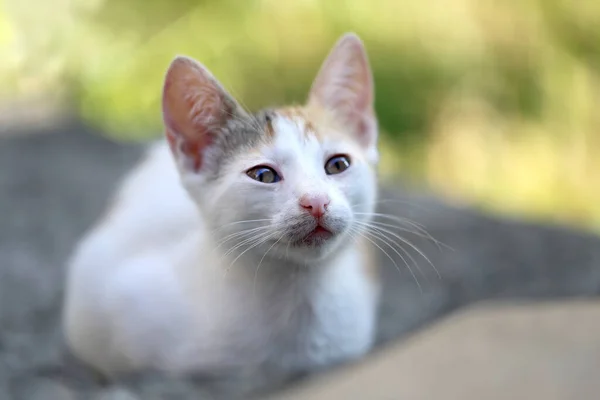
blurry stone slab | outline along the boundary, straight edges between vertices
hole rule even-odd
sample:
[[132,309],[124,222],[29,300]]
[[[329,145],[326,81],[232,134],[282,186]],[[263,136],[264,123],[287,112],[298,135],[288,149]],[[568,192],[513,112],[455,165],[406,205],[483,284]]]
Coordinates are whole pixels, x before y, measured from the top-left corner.
[[273,399],[298,400],[361,399],[386,400],[398,399],[409,400],[481,400],[510,399],[579,400],[600,398],[600,302],[567,301],[530,305],[503,306],[497,305],[479,306],[452,316],[406,341],[383,348],[369,360],[292,389]]

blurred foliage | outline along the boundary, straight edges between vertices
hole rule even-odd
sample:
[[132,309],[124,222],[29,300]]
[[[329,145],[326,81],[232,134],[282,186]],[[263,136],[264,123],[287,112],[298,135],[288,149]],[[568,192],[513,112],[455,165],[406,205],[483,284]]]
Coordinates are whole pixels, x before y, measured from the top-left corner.
[[175,54],[185,54],[202,61],[250,109],[291,102],[302,102],[320,63],[340,34],[347,31],[356,31],[367,45],[376,80],[376,107],[381,125],[384,154],[383,171],[388,174],[402,173],[424,180],[439,191],[498,210],[563,220],[600,230],[600,117],[596,107],[600,102],[600,2],[596,0],[332,0],[194,0],[5,0],[0,11],[0,83],[5,99],[42,97],[50,102],[66,102],[89,121],[124,140],[152,137],[160,133],[159,95],[165,70]]

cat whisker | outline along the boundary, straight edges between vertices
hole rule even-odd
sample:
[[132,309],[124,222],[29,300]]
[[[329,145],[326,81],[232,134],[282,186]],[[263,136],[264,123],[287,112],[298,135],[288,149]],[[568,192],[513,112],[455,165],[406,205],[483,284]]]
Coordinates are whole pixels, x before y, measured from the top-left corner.
[[436,239],[427,231],[423,225],[410,220],[411,219],[396,216],[388,214],[378,213],[366,213],[356,212],[355,215],[362,215],[376,217],[391,220],[397,222],[401,224],[406,224],[414,228],[416,231],[410,232],[417,235],[425,235],[421,237],[427,238],[437,245],[438,248],[441,252],[441,246],[443,246],[450,250],[454,251],[453,248],[443,243]]
[[222,225],[217,228],[213,230],[213,233],[230,226],[236,225],[244,223],[263,222],[271,221],[271,219],[266,218],[263,219],[243,220],[233,222]]
[[[386,245],[400,257],[406,266],[415,281],[421,292],[422,292],[422,288],[420,283],[416,275],[412,269],[410,265],[405,258],[395,247],[391,245],[389,241],[390,239],[381,234],[371,230],[365,230],[364,233],[370,235],[375,239],[378,239]],[[422,273],[419,266],[411,255],[396,242],[394,242],[410,259],[413,263],[416,268]]]
[[266,256],[272,248],[278,244],[284,236],[283,233],[267,250],[263,255],[259,262],[255,271],[253,285],[253,295],[255,294],[257,277],[261,265]]
[[251,249],[259,245],[265,241],[269,239],[269,237],[274,233],[267,232],[263,232],[257,236],[253,236],[249,238],[243,240],[228,250],[222,255],[222,258],[225,258],[239,248],[240,248],[247,244],[249,246],[243,251],[234,259],[226,270],[224,276],[224,278],[235,262],[245,253]]
[[264,231],[266,232],[260,232],[257,237],[257,235],[252,234],[251,237],[242,240],[233,246],[224,253],[223,256],[227,256],[229,255],[240,247],[259,239],[270,233],[269,231]]
[[379,226],[387,227],[391,228],[396,229],[403,232],[409,233],[424,239],[430,240],[435,243],[439,250],[441,250],[441,246],[445,247],[450,248],[450,247],[432,237],[431,235],[422,233],[416,230],[407,228],[392,224],[385,223],[378,221],[373,220],[368,223],[370,223]]
[[271,232],[273,233],[267,234],[262,236],[258,239],[251,245],[249,246],[236,257],[231,263],[229,267],[230,269],[235,263],[235,262],[247,252],[252,249],[267,241],[274,236],[276,236],[278,232]]
[[[417,223],[406,218],[386,214],[376,213],[367,213],[355,212],[356,215],[367,216],[375,218],[379,218],[391,220],[396,222],[400,224],[408,225],[408,227],[399,226],[391,225],[398,229],[430,240],[438,245],[438,249],[440,243],[427,232],[423,225]],[[381,223],[380,221],[373,220],[370,222]]]
[[390,224],[378,221],[370,221],[370,223],[380,226],[388,227],[390,228],[397,229],[404,232],[410,233],[421,238],[430,240],[435,243],[440,251],[442,246],[449,250],[454,251],[454,249],[450,246],[434,238],[429,234],[424,234],[418,231],[412,230],[392,224]]
[[[224,237],[227,237],[234,234],[247,232],[250,231],[258,229],[266,229],[270,228],[270,225],[266,224],[263,224],[265,225],[251,227],[251,228],[244,229],[236,231]],[[210,233],[217,234],[218,230],[215,230]]]
[[410,225],[416,228],[423,230],[426,229],[424,225],[411,220],[408,218],[389,214],[381,213],[374,212],[366,213],[357,212],[356,214],[365,215],[369,215],[375,217],[385,218],[389,219],[394,220],[400,223],[405,223]]
[[[356,228],[352,228],[351,231],[353,231],[364,238],[370,242],[376,247],[384,254],[387,256],[394,265],[398,271],[398,273],[403,274],[393,257],[372,239],[365,234],[368,232],[362,232]],[[410,268],[408,268],[415,281],[420,291],[423,292],[423,290],[419,281]]]
[[[362,227],[366,229],[366,231],[373,235],[375,237],[379,237],[383,241],[388,241],[396,246],[411,260],[413,264],[419,271],[425,277],[420,267],[414,258],[407,250],[402,247],[402,245],[392,238],[388,237],[385,233],[390,234],[389,232],[382,231],[378,228],[364,223],[362,223]],[[394,236],[395,236],[404,243],[407,243],[400,236],[392,234]],[[408,264],[400,254],[397,254],[402,257],[406,264]],[[397,252],[396,248],[392,249]],[[391,247],[388,242],[387,244]]]
[[355,233],[355,229],[350,229],[348,233],[350,237],[354,242],[354,243],[358,244],[360,239],[356,232]]
[[226,236],[220,240],[215,248],[216,249],[217,249],[221,246],[227,242],[236,238],[238,238],[260,233],[260,232],[269,230],[271,228],[268,226],[260,226],[262,227],[258,227],[254,228],[233,233]]
[[375,230],[390,240],[405,252],[411,259],[415,265],[420,271],[420,268],[414,259],[409,252],[404,249],[401,245],[392,239],[386,236],[386,234],[394,237],[403,243],[409,246],[422,257],[426,260],[428,264],[432,267],[439,279],[442,279],[439,271],[427,256],[415,245],[407,239],[401,236],[390,230],[376,225],[363,222],[357,221],[360,225],[367,227],[368,229]]
[[[254,237],[245,241],[245,242],[238,245],[236,245],[236,249],[242,248],[244,245],[248,245],[247,246],[246,250],[251,248],[257,245],[266,235],[264,235],[257,237],[259,238]],[[226,273],[228,272],[234,263],[240,257],[236,257],[234,261],[230,263],[229,267],[226,268]],[[231,250],[227,255],[223,254],[221,258],[221,259],[225,259],[229,255],[235,251],[236,250]],[[245,252],[245,250],[241,252],[241,253]]]

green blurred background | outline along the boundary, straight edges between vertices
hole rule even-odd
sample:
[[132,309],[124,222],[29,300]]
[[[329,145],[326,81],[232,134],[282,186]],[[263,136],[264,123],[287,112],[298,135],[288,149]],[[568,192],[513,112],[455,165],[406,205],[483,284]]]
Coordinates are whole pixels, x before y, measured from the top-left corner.
[[33,114],[36,109],[75,113],[119,140],[139,140],[155,137],[161,133],[159,98],[164,72],[175,54],[185,54],[202,61],[250,109],[291,102],[302,102],[321,62],[339,36],[350,30],[361,35],[368,49],[376,81],[376,108],[382,128],[383,173],[388,179],[400,175],[429,186],[446,197],[465,200],[488,210],[530,218],[557,221],[600,231],[600,0],[246,0],[4,0],[0,7],[0,108],[19,104]]

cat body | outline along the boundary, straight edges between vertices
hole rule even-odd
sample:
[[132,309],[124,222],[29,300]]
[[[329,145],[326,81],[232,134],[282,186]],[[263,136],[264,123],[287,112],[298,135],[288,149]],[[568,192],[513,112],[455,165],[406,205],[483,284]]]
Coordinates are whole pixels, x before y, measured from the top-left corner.
[[368,351],[374,339],[379,288],[367,237],[361,233],[371,217],[376,200],[377,126],[372,107],[373,100],[371,74],[361,41],[351,34],[340,40],[321,69],[305,106],[264,110],[255,114],[246,113],[201,64],[182,56],[173,60],[166,77],[162,100],[167,140],[152,144],[145,159],[124,179],[105,217],[81,240],[70,262],[64,309],[64,325],[68,346],[81,359],[109,376],[151,367],[170,372],[219,372],[268,364],[284,370],[304,371],[356,358]]

